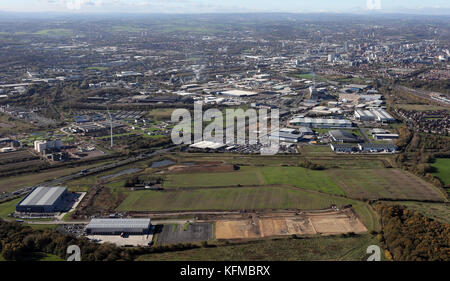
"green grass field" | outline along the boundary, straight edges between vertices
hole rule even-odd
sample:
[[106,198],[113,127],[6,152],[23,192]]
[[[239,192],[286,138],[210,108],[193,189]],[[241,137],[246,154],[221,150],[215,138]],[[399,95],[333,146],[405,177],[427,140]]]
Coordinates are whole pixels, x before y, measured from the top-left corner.
[[35,35],[50,36],[59,36],[57,37],[65,36],[69,36],[73,35],[73,30],[60,28],[57,28],[53,29],[45,29],[34,33]]
[[[378,245],[378,241],[372,235],[367,234],[354,237],[341,237],[337,236],[317,237],[298,239],[285,239],[263,240],[252,243],[232,245],[227,245],[210,248],[201,248],[188,250],[145,255],[138,257],[137,261],[361,261],[366,260],[366,251],[368,246],[373,245]],[[386,260],[385,259],[382,253],[382,260]]]
[[301,188],[315,190],[326,193],[336,195],[345,195],[344,191],[325,173],[322,171],[315,171],[304,168],[298,167],[261,167],[260,169],[262,173],[267,184],[285,184],[295,186]]
[[333,182],[329,176],[322,171],[315,171],[299,167],[253,167],[243,166],[239,171],[233,172],[209,173],[173,174],[168,176],[164,186],[168,188],[185,187],[203,187],[249,185],[290,185],[306,189],[316,190],[326,193],[337,195],[345,195],[345,193]]
[[396,104],[396,107],[401,108],[407,110],[423,111],[438,110],[448,110],[448,108],[442,106],[425,104]]
[[326,78],[323,77],[319,75],[312,73],[291,73],[290,76],[299,79],[304,79],[311,80],[311,81],[315,79],[317,81],[326,81]]
[[381,231],[381,227],[378,215],[366,204],[364,203],[361,203],[357,204],[353,204],[353,210],[355,211],[369,231]]
[[450,185],[450,158],[437,158],[435,162],[431,166],[437,169],[437,172],[436,172],[432,174],[437,177],[442,181],[443,181],[445,185]]
[[[267,167],[243,166],[240,170],[233,172],[199,173],[183,174],[169,174],[163,187],[170,189],[196,187],[234,187],[239,186],[288,185],[300,188],[322,192],[328,194],[346,196],[350,198],[362,200],[371,199],[382,199],[386,198],[408,200],[422,200],[445,201],[441,192],[425,181],[409,173],[396,169],[387,169],[378,167],[359,169],[330,169],[318,171],[311,170],[300,167]],[[341,165],[347,160],[335,160],[332,164]]]
[[148,112],[147,117],[158,120],[170,120],[171,118],[172,112],[175,110],[172,108],[158,108],[156,109],[152,109],[152,110]]
[[187,187],[206,187],[225,186],[250,185],[261,185],[265,184],[264,179],[261,174],[258,174],[258,170],[253,167],[242,167],[239,171],[233,172],[204,173],[178,174],[168,175],[165,184],[164,182],[164,187],[168,188]]
[[98,175],[92,175],[94,176],[89,176],[67,182],[66,185],[67,186],[69,191],[72,192],[87,192],[89,188],[93,186],[96,182],[98,177],[96,176]]
[[248,187],[212,188],[188,190],[183,190],[163,192],[159,191],[138,191],[130,192],[126,199],[121,203],[117,209],[119,211],[176,211],[199,210],[228,210],[251,209],[299,209],[306,210],[321,209],[329,207],[333,204],[340,206],[348,204],[357,204],[358,202],[354,200],[317,193],[291,187]]
[[22,199],[24,197],[16,199],[3,203],[0,204],[0,218],[8,218],[8,214],[9,214],[15,211],[15,207]]

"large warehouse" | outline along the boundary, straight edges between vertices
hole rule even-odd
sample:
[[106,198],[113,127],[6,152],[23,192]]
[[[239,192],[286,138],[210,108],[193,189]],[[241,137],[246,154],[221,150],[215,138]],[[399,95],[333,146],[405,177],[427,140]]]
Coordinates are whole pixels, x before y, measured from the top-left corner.
[[350,128],[353,126],[352,122],[346,119],[327,119],[319,118],[299,117],[293,117],[289,122],[290,125],[293,126],[309,127],[314,128]]
[[226,144],[208,141],[201,141],[190,145],[189,147],[194,149],[205,150],[218,150],[226,147],[227,146]]
[[140,219],[92,219],[88,225],[86,229],[86,234],[109,235],[119,235],[123,233],[126,234],[146,234],[149,232],[151,224],[151,220],[146,218]]
[[36,187],[32,192],[19,202],[16,206],[16,211],[19,212],[42,213],[50,213],[62,211],[66,206],[64,203],[64,199],[68,193],[66,187]]
[[258,95],[258,93],[256,92],[241,90],[234,89],[232,90],[228,90],[220,92],[222,95],[234,97],[246,97]]
[[374,121],[381,122],[385,123],[394,122],[395,120],[388,112],[382,109],[378,109],[364,110],[359,109],[355,111],[354,115],[357,120],[364,121]]

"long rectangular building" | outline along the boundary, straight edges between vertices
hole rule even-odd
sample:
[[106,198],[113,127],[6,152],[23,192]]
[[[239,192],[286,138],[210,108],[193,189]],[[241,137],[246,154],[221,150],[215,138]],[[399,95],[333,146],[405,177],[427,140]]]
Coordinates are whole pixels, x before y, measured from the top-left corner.
[[298,117],[294,117],[288,122],[292,126],[298,126],[316,128],[351,128],[353,125],[351,121],[346,119],[326,119],[320,118]]
[[234,97],[246,97],[258,95],[258,93],[257,92],[249,91],[234,89],[232,90],[228,90],[219,92],[222,94],[222,95]]
[[67,187],[36,187],[32,192],[19,202],[16,206],[16,211],[21,212],[46,213],[59,212],[63,207],[61,203],[64,201],[64,197],[67,193]]
[[381,122],[385,123],[394,122],[395,120],[388,112],[382,109],[363,110],[359,109],[355,111],[354,115],[357,120],[364,121],[374,121]]
[[226,147],[226,144],[214,142],[208,141],[201,141],[190,145],[189,147],[192,148],[196,149],[200,149],[207,150],[205,149],[216,150]]
[[92,219],[88,225],[86,229],[87,234],[97,234],[110,235],[131,234],[146,234],[149,232],[151,224],[151,220],[147,218],[135,219],[136,218],[128,219],[120,219],[114,218],[112,219]]
[[381,109],[373,109],[373,111],[377,117],[377,121],[381,122],[386,123],[394,122],[395,120],[396,119],[385,110]]

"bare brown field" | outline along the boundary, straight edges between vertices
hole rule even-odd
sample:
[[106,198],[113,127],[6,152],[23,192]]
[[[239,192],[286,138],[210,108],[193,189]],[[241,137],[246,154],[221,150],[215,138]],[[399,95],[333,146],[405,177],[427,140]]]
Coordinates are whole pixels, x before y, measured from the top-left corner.
[[241,220],[231,220],[217,221],[215,225],[215,239],[241,239],[256,238],[260,238],[261,236],[259,232],[259,227],[256,227],[251,219]]
[[362,233],[367,232],[367,229],[356,216],[340,213],[332,215],[310,215],[309,219],[316,233],[327,235],[353,232],[356,233]]
[[260,220],[261,236],[266,237],[284,235],[300,234],[307,235],[311,235],[316,233],[310,221],[307,217],[303,217],[299,218],[274,218],[272,219],[268,218]]
[[361,200],[370,199],[416,200],[423,200],[436,201],[440,202],[444,200],[443,196],[438,190],[428,183],[414,175],[404,171],[396,169],[362,169],[356,170],[332,169],[325,172],[344,190],[348,197]]
[[272,217],[268,216],[260,217],[255,217],[237,220],[220,220],[216,221],[215,234],[216,239],[248,239],[270,237],[275,236],[294,235],[309,235],[320,234],[327,235],[347,233],[351,232],[358,233],[363,233],[368,231],[367,229],[357,216],[355,216],[352,210],[347,209],[342,211],[322,213],[306,213],[294,216],[280,217],[281,216]]

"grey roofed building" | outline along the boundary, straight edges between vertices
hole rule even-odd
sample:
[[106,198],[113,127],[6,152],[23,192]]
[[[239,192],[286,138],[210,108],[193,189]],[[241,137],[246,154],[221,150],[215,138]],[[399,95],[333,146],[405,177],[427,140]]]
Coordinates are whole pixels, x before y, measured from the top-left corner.
[[110,219],[92,219],[86,228],[87,234],[107,234],[114,235],[123,233],[132,234],[145,234],[149,232],[151,224],[151,220],[148,218],[142,218],[138,219],[134,218],[130,219],[119,219],[114,218]]
[[290,120],[289,121],[289,125],[294,126],[308,127],[315,128],[349,128],[353,126],[352,122],[350,120],[344,119],[327,119],[319,118],[299,117],[295,117]]
[[365,110],[357,109],[354,114],[354,115],[357,120],[366,121],[390,122],[391,122],[395,121],[395,117],[394,119],[388,112],[383,109],[377,109]]
[[298,130],[302,135],[314,135],[314,131],[309,127],[299,127]]
[[337,153],[346,153],[355,152],[359,151],[359,147],[353,144],[333,143],[331,143],[330,146],[333,151]]
[[343,143],[356,143],[361,141],[360,138],[352,134],[351,132],[343,130],[333,130],[329,131],[329,133],[330,136],[334,142]]
[[277,132],[272,132],[269,136],[270,139],[279,139],[279,141],[290,142],[300,142],[302,138],[302,136],[301,134],[297,134],[279,131]]
[[398,139],[399,137],[399,135],[397,134],[385,133],[387,134],[373,134],[374,139],[379,140],[389,140]]
[[395,120],[395,118],[386,111],[382,109],[373,109],[374,114],[377,116],[377,120],[380,122],[394,122]]
[[363,144],[358,144],[359,149],[363,152],[382,152],[393,153],[397,152],[398,148],[396,145],[392,144],[383,144],[365,143]]
[[63,198],[67,193],[67,187],[37,187],[29,194],[16,205],[16,211],[21,212],[38,212],[47,213],[60,211],[60,207],[63,207],[59,203],[63,202]]
[[354,114],[354,115],[357,120],[366,121],[374,121],[378,118],[377,117],[373,112],[369,110],[365,110],[357,109]]

